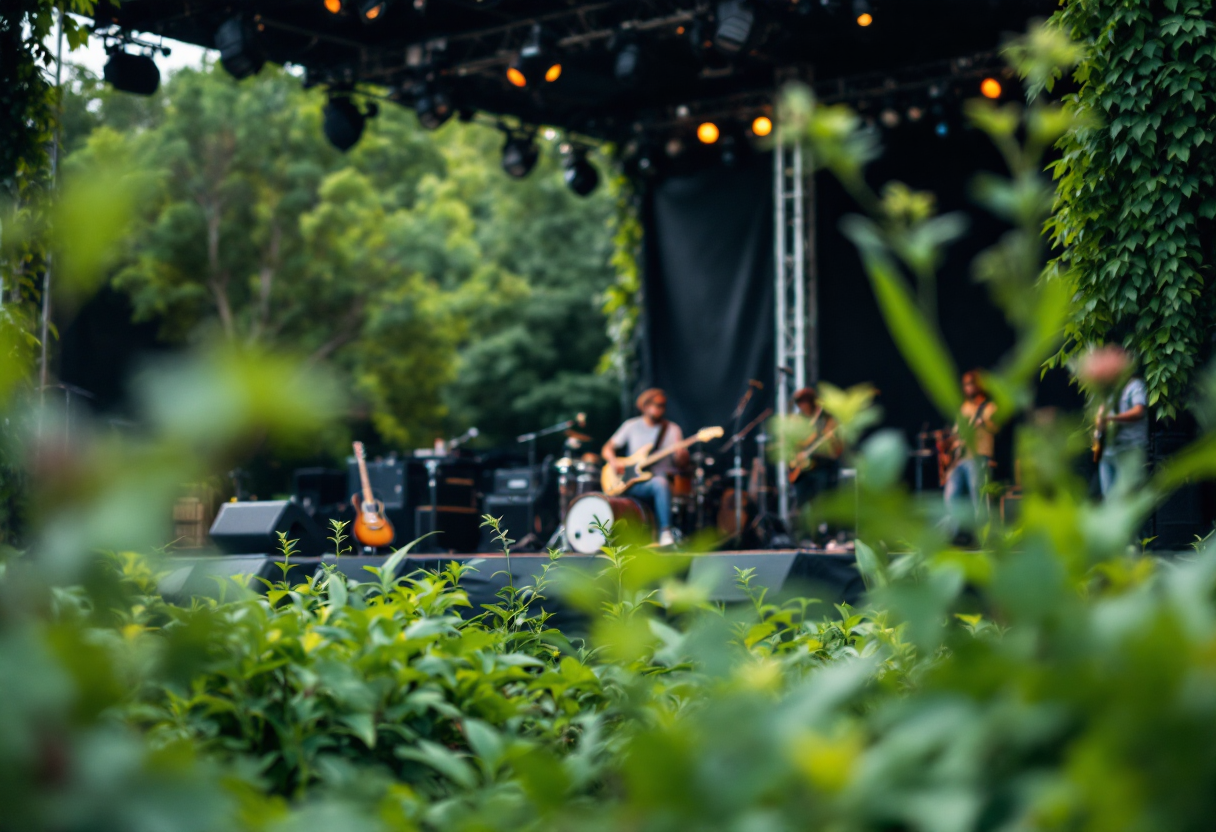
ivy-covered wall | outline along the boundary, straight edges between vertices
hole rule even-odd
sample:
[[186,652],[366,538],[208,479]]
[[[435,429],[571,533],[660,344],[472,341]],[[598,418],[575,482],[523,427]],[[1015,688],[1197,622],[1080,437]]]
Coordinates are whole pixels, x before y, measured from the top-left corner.
[[1187,404],[1191,379],[1210,351],[1216,307],[1212,233],[1216,202],[1216,25],[1213,21],[1213,0],[1067,0],[1052,21],[1088,49],[1074,76],[1080,88],[1067,99],[1086,125],[1067,134],[1058,144],[1063,156],[1053,165],[1057,183],[1055,212],[1046,229],[1062,253],[1052,265],[1051,274],[1074,282],[1078,304],[1068,328],[1068,349],[1075,352],[1096,341],[1119,340],[1137,355],[1149,390],[1149,400],[1158,416],[1172,417]]

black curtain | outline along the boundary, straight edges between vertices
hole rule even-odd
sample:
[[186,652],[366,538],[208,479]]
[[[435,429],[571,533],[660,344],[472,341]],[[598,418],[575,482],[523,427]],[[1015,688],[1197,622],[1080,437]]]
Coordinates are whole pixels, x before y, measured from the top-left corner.
[[771,155],[747,157],[734,167],[716,166],[692,174],[666,177],[648,190],[643,211],[645,250],[644,271],[645,307],[642,386],[659,386],[667,392],[669,417],[689,433],[704,426],[721,425],[729,432],[731,411],[752,378],[763,383],[764,389],[756,394],[745,418],[756,416],[771,399],[773,368],[773,209]]

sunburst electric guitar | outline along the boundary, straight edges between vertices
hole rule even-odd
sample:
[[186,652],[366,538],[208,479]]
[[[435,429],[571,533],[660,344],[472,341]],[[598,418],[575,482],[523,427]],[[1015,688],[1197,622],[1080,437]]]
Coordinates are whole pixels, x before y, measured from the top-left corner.
[[632,485],[652,479],[654,475],[648,468],[665,457],[699,442],[706,442],[723,436],[725,431],[720,427],[703,428],[693,435],[674,445],[652,454],[653,443],[645,445],[632,455],[617,460],[625,465],[624,473],[618,473],[612,464],[605,465],[602,471],[601,480],[602,492],[609,496],[619,496]]
[[361,480],[362,492],[352,496],[352,503],[355,509],[354,536],[363,546],[380,547],[391,545],[396,532],[385,515],[383,503],[375,499],[371,489],[365,461],[364,449],[361,442],[354,442],[353,447],[359,470]]

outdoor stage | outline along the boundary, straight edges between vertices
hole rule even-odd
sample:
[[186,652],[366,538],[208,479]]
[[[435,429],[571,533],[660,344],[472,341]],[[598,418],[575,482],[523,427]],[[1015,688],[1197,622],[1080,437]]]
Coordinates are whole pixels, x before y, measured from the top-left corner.
[[[691,582],[709,586],[709,600],[728,602],[746,601],[746,595],[736,586],[735,569],[753,569],[752,586],[767,588],[769,600],[788,594],[817,598],[827,604],[858,602],[865,590],[853,553],[837,554],[809,550],[781,549],[675,555],[690,558],[684,577]],[[246,585],[261,592],[266,586],[256,579],[282,580],[281,556],[265,554],[193,556],[178,554],[168,562],[170,570],[160,583],[160,591],[170,599],[217,595],[219,584],[226,579],[247,576]],[[492,603],[507,581],[508,558],[500,554],[479,554],[422,555],[403,558],[396,574],[401,575],[438,570],[454,561],[473,566],[460,582],[477,613],[483,604]],[[300,583],[318,572],[322,563],[334,563],[342,573],[355,580],[372,581],[377,579],[363,567],[384,565],[389,556],[348,556],[338,559],[328,556],[321,558],[291,558],[288,578],[291,583]],[[510,575],[515,586],[531,585],[550,559],[545,554],[520,554],[509,557]],[[563,554],[554,570],[576,569],[598,571],[610,565],[603,556]],[[557,593],[550,593],[545,608],[559,617],[558,626],[568,614]]]

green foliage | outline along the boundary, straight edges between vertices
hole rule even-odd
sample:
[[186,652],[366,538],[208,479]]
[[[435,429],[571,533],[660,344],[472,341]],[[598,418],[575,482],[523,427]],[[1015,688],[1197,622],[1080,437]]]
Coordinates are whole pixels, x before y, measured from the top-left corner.
[[1060,254],[1048,271],[1049,279],[1061,282],[1077,300],[1067,326],[1068,348],[1056,360],[1110,338],[1120,340],[1140,359],[1151,405],[1160,416],[1173,417],[1186,403],[1197,366],[1209,352],[1216,292],[1213,282],[1212,220],[1216,215],[1216,97],[1209,80],[1216,66],[1212,3],[1208,0],[1110,2],[1081,0],[1065,3],[1052,19],[1053,26],[1085,47],[1085,56],[1073,74],[1080,88],[1065,99],[1078,124],[1059,140],[1060,158],[1050,166],[1057,181],[1055,212],[1046,227]]
[[328,146],[320,126],[323,94],[304,90],[291,74],[271,69],[238,84],[217,68],[178,71],[149,103],[100,89],[81,73],[71,105],[70,167],[83,170],[127,159],[139,182],[143,213],[116,272],[115,284],[131,296],[137,319],[158,321],[166,340],[185,341],[211,338],[290,350],[338,370],[385,442],[402,448],[429,444],[432,438],[477,423],[491,442],[584,409],[606,422],[615,399],[614,382],[593,372],[607,341],[597,298],[611,280],[605,228],[613,208],[606,190],[582,200],[565,188],[551,149],[527,181],[510,180],[497,166],[499,134],[484,127],[454,122],[433,134],[422,129],[411,112],[384,106],[355,149],[345,156]]
[[[878,419],[872,388],[824,389],[823,402],[840,424],[846,463],[859,471],[856,487],[834,497],[837,511],[859,511],[858,565],[870,589],[861,606],[825,609],[812,596],[771,597],[748,569],[724,576],[708,561],[615,541],[592,566],[553,556],[532,582],[516,585],[508,541],[490,517],[504,557],[400,577],[406,549],[354,580],[341,574],[345,529],[334,527],[335,560],[305,580],[293,579],[292,542],[283,539],[282,579],[250,593],[244,580],[224,580],[212,596],[168,603],[156,588],[176,562],[142,558],[167,531],[152,526],[175,482],[221,469],[254,437],[306,442],[332,413],[295,405],[333,382],[295,370],[281,358],[228,347],[149,376],[142,387],[147,431],[137,441],[97,436],[68,464],[40,469],[41,522],[30,557],[3,564],[0,589],[0,828],[165,831],[333,828],[360,830],[913,830],[917,831],[1206,829],[1216,808],[1216,677],[1216,551],[1210,538],[1171,562],[1144,556],[1133,539],[1147,512],[1188,477],[1216,476],[1216,442],[1205,436],[1145,482],[1135,469],[1120,471],[1121,489],[1097,505],[1069,469],[1086,445],[1072,420],[1019,426],[1015,444],[1023,485],[1021,520],[979,528],[983,550],[958,550],[943,533],[941,510],[914,500],[900,480],[907,450],[894,432],[861,433]],[[928,195],[863,186],[873,146],[852,114],[794,92],[785,138],[802,140],[856,192],[869,215],[849,224],[908,365],[931,386],[951,369],[934,325],[920,301],[948,237]],[[1019,343],[989,376],[1006,419],[1029,407],[1033,373],[1056,341],[1067,301],[1054,281],[1037,282],[1049,189],[1034,173],[1041,153],[1068,125],[1061,111],[1041,104],[1026,111],[981,105],[970,115],[1006,155],[1011,178],[984,177],[976,192],[1012,229],[974,268],[1009,314]],[[508,580],[495,602],[473,611],[459,582],[469,567],[491,571],[505,563]],[[562,634],[551,627],[551,598],[583,613],[587,625]],[[746,601],[729,606],[708,601],[711,590],[732,578]],[[1050,39],[1030,38],[1020,60],[1043,63]]]

